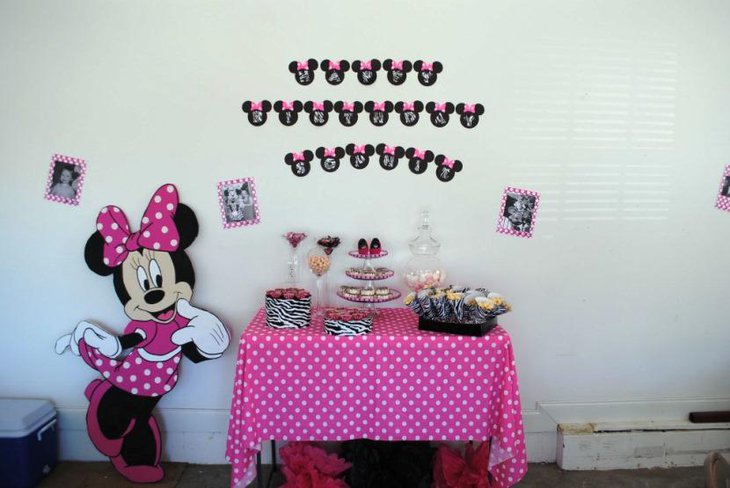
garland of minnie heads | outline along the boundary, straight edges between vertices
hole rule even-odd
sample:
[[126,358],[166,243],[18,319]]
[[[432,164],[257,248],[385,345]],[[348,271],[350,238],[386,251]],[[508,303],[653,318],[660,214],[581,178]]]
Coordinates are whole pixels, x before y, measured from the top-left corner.
[[311,58],[304,61],[293,61],[288,64],[288,71],[294,75],[295,81],[301,85],[309,85],[315,80],[317,67],[324,72],[325,81],[332,85],[338,85],[344,81],[346,72],[352,69],[360,83],[367,86],[375,83],[378,77],[378,72],[382,69],[386,71],[386,76],[389,82],[394,85],[401,85],[406,81],[408,73],[415,69],[419,83],[425,86],[431,86],[435,84],[439,74],[443,69],[443,64],[437,61],[429,62],[421,60],[414,61],[387,59],[382,62],[377,59],[356,60],[351,63],[344,59],[336,60],[325,59],[318,63],[316,59]]
[[479,117],[484,114],[484,106],[479,103],[459,103],[455,105],[451,102],[430,102],[424,103],[420,101],[406,102],[400,101],[396,102],[388,101],[379,102],[371,101],[364,102],[358,101],[312,101],[302,102],[298,100],[288,101],[279,100],[273,103],[267,100],[257,101],[247,101],[242,104],[242,111],[247,114],[249,123],[255,126],[262,126],[267,120],[267,114],[273,109],[278,115],[279,121],[286,126],[291,126],[297,123],[300,113],[304,110],[313,126],[323,126],[328,123],[331,111],[337,113],[339,122],[344,126],[351,127],[358,122],[360,114],[364,111],[368,113],[368,118],[373,125],[381,127],[388,123],[391,113],[397,113],[402,124],[409,127],[417,124],[424,109],[429,115],[431,123],[436,127],[441,128],[449,124],[451,114],[458,114],[461,125],[469,129],[474,128],[479,122]]
[[351,143],[343,147],[338,147],[329,148],[321,146],[314,151],[308,150],[287,153],[284,158],[284,162],[288,165],[295,176],[303,177],[309,174],[315,157],[319,160],[321,168],[326,172],[331,173],[337,171],[341,164],[341,160],[347,155],[353,168],[360,170],[365,168],[369,165],[371,157],[377,154],[380,167],[387,171],[395,169],[403,158],[407,159],[409,170],[415,174],[422,174],[426,172],[430,163],[434,163],[436,177],[443,182],[450,182],[457,173],[463,169],[462,161],[450,159],[442,154],[436,155],[430,150],[423,150],[413,147],[392,146],[382,143],[374,146],[370,144],[358,145]]

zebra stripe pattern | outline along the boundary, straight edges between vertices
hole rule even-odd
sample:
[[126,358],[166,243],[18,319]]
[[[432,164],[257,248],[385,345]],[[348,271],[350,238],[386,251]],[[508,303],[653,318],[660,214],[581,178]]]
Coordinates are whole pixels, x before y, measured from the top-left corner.
[[311,297],[303,299],[276,299],[265,296],[266,325],[273,328],[282,329],[298,329],[306,327],[310,324],[311,312]]
[[367,319],[352,321],[347,321],[324,319],[324,328],[327,333],[331,335],[342,336],[350,336],[366,334],[372,331],[372,318],[365,318]]

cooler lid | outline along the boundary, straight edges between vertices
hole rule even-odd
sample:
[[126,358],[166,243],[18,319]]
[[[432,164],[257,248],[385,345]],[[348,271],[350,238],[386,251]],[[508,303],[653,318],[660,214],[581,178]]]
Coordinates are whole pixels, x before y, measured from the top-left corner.
[[40,426],[41,423],[51,418],[55,415],[55,410],[50,401],[37,399],[16,399],[0,398],[0,435],[15,432],[32,430]]

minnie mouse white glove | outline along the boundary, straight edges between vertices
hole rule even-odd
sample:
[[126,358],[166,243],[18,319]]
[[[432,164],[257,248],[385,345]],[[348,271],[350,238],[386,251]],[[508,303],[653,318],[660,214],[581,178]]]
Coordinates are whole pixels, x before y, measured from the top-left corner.
[[171,337],[172,342],[181,346],[190,342],[194,343],[201,355],[209,359],[214,359],[221,356],[230,343],[230,334],[228,330],[216,316],[209,312],[192,306],[187,299],[179,299],[177,303],[177,312],[182,316],[189,319],[188,325],[175,332]]
[[77,325],[72,334],[65,335],[58,339],[55,345],[55,350],[57,354],[62,354],[69,347],[72,353],[78,356],[80,354],[78,346],[78,342],[83,338],[87,345],[96,349],[103,355],[110,358],[114,358],[122,352],[122,348],[119,340],[117,336],[106,331],[94,324],[86,321],[82,321]]

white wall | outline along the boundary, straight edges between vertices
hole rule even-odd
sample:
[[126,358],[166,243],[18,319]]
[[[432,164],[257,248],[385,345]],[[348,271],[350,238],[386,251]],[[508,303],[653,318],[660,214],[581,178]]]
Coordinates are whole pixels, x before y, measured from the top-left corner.
[[[502,321],[514,338],[524,409],[533,411],[537,403],[730,399],[727,278],[730,214],[712,208],[723,168],[730,160],[730,65],[728,61],[730,4],[723,1],[670,1],[356,2],[50,2],[17,0],[0,2],[0,149],[2,169],[0,263],[1,395],[47,397],[69,412],[85,406],[82,389],[95,374],[76,357],[54,355],[53,342],[82,319],[93,319],[119,331],[127,320],[108,280],[87,270],[81,253],[99,209],[110,202],[122,206],[136,226],[152,190],[171,180],[199,217],[202,232],[190,251],[198,276],[194,301],[217,312],[238,336],[261,303],[263,291],[283,280],[287,247],[280,235],[287,230],[304,230],[313,235],[338,234],[348,246],[361,237],[379,236],[392,252],[391,266],[403,268],[419,210],[429,207],[452,281],[500,290],[515,307]],[[250,127],[239,108],[242,100],[263,98],[480,101],[488,111],[476,130],[467,131],[456,122],[437,130],[425,119],[415,128],[404,128],[396,119],[380,129],[365,121],[345,129],[334,120],[318,129],[305,119],[288,129],[273,118],[263,128]],[[403,166],[388,174],[375,164],[358,173],[346,164],[332,175],[316,167],[303,179],[295,178],[283,162],[285,152],[324,145],[382,142],[426,147],[462,160],[466,169],[447,185],[430,174],[415,177]],[[288,61],[309,57],[439,59],[446,67],[436,86],[424,88],[413,79],[396,88],[383,79],[366,88],[352,78],[333,88],[319,78],[308,88],[296,84],[287,70]],[[227,410],[236,351],[233,347],[223,359],[195,366],[186,363],[180,385],[161,402],[162,409]],[[216,199],[216,181],[247,176],[256,178],[263,223],[251,228],[222,230]],[[501,190],[507,185],[536,189],[543,195],[534,239],[525,240],[494,233]],[[50,156],[56,152],[87,159],[89,172],[79,208],[50,203],[42,198]],[[352,263],[339,248],[329,284],[345,283],[341,271]]]

